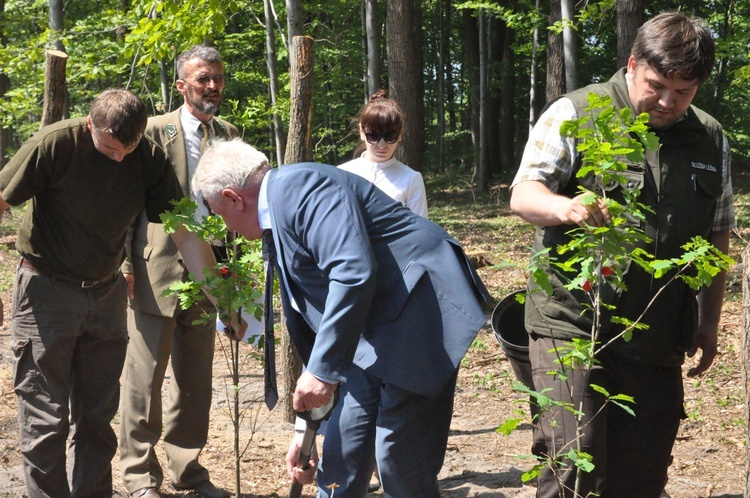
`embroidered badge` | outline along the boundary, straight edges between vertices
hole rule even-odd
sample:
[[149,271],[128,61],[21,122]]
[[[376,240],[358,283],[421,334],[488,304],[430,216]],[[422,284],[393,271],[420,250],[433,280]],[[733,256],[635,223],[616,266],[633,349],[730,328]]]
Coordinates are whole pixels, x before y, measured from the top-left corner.
[[170,139],[175,137],[176,136],[178,132],[176,126],[173,124],[168,124],[166,127],[166,132],[168,136]]
[[692,167],[693,169],[706,170],[715,173],[717,172],[717,167],[713,165],[697,162],[691,162]]

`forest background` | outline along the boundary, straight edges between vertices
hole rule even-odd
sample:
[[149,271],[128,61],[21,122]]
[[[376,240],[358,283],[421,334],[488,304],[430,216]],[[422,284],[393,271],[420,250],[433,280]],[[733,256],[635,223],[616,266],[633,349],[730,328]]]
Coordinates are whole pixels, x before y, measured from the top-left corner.
[[42,111],[45,50],[52,48],[67,52],[67,98],[64,117],[85,115],[95,94],[113,86],[131,88],[147,102],[153,115],[176,109],[183,100],[174,89],[174,56],[195,43],[214,44],[224,56],[227,78],[222,116],[240,128],[246,141],[267,154],[275,164],[283,162],[290,103],[289,41],[296,35],[309,35],[314,41],[313,99],[309,141],[310,159],[336,165],[350,159],[359,140],[352,120],[374,90],[385,87],[407,112],[406,134],[398,158],[426,175],[456,175],[456,181],[471,181],[485,192],[502,173],[515,171],[531,125],[546,101],[579,86],[608,79],[625,62],[638,25],[661,11],[678,10],[705,18],[714,31],[718,49],[716,69],[694,102],[721,121],[733,147],[735,168],[744,166],[750,151],[750,107],[746,82],[750,75],[750,0],[691,0],[669,1],[621,0],[586,1],[562,0],[508,0],[483,2],[451,0],[329,0],[325,1],[273,0],[0,0],[0,162],[4,163],[39,124]]

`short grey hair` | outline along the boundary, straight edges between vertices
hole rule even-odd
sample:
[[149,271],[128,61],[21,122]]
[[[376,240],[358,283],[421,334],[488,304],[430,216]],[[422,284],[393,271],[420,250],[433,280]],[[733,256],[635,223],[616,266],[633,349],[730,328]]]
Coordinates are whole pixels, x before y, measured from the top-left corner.
[[175,67],[178,79],[184,79],[186,76],[183,69],[185,63],[190,60],[196,58],[204,61],[207,63],[222,63],[221,55],[217,49],[213,47],[204,45],[194,45],[189,49],[181,53],[177,58],[175,62]]
[[239,137],[227,140],[221,139],[213,140],[211,144],[202,155],[191,183],[191,189],[196,196],[201,195],[209,202],[217,201],[223,189],[241,190],[245,187],[261,182],[266,172],[271,169],[268,159],[264,154],[244,142]]

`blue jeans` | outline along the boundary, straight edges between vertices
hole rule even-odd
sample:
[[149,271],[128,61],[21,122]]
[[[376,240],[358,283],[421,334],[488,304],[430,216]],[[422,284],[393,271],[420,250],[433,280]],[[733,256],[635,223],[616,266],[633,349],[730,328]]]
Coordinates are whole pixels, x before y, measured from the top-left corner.
[[[92,288],[83,288],[38,274],[28,268],[18,268],[12,306],[11,341],[14,358],[13,382],[18,401],[18,416],[25,473],[29,498],[112,497],[112,479],[111,462],[117,447],[116,437],[110,423],[117,410],[119,395],[119,381],[127,345],[126,315],[127,287],[123,278],[116,278]],[[66,472],[66,450],[71,464]],[[66,440],[72,435],[69,448]]]

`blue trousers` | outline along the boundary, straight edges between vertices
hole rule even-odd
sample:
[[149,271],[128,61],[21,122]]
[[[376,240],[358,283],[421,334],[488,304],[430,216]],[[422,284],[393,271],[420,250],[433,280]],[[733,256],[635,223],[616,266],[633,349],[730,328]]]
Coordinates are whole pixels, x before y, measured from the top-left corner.
[[319,498],[364,498],[374,469],[378,469],[384,494],[388,498],[440,498],[437,476],[443,464],[452,414],[457,371],[440,394],[433,397],[421,396],[388,384],[353,365],[346,382],[339,387],[339,402],[327,427],[318,475]]
[[[18,268],[12,306],[11,341],[14,357],[13,382],[18,401],[18,415],[25,474],[29,497],[80,498],[112,498],[111,462],[117,447],[116,437],[110,423],[116,413],[119,399],[119,380],[127,347],[126,314],[127,290],[125,280],[121,277],[93,288],[81,288],[40,275],[26,268]],[[66,468],[66,451],[70,465]],[[69,448],[67,441],[69,434],[71,439]]]

